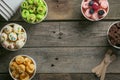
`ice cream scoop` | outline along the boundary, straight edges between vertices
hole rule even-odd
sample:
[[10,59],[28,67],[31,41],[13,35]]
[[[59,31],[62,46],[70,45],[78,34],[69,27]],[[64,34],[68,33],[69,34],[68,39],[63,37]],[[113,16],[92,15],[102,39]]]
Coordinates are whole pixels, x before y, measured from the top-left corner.
[[18,34],[18,38],[19,40],[23,40],[23,42],[26,38],[26,34],[24,33],[20,33],[22,34]]
[[22,29],[23,28],[19,25],[15,25],[13,29],[15,33],[21,33]]
[[10,49],[14,49],[15,46],[13,42],[9,43],[8,49],[9,48]]
[[82,5],[82,7],[86,9],[86,8],[90,7],[88,5],[88,2],[84,2]]
[[18,40],[17,39],[17,34],[13,32],[9,34],[9,40],[14,41]]
[[2,33],[1,36],[1,42],[3,42],[7,40],[8,38],[7,34],[6,33]]
[[92,16],[89,11],[91,10],[87,9],[85,13],[86,18],[87,17],[91,17]]
[[100,1],[100,3],[101,7],[106,9],[107,7],[108,9],[108,1],[106,0],[102,0],[104,1]]
[[20,75],[20,80],[29,80],[30,76],[29,77],[28,73],[25,72]]
[[7,47],[8,49],[9,43],[8,41],[4,41],[3,44],[3,45],[6,49]]
[[94,13],[92,16],[93,21],[94,20],[98,20],[99,18],[98,17],[98,13]]
[[22,47],[23,47],[24,43],[23,40],[20,40],[16,41],[16,46],[18,49]]
[[4,32],[8,34],[8,33],[12,32],[13,29],[12,28],[10,25],[7,25],[4,30]]

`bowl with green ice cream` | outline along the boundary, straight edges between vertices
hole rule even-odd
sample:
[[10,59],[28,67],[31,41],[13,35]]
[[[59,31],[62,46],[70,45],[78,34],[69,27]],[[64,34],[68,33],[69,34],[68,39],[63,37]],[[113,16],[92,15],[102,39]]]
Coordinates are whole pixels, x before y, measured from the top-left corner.
[[47,15],[48,11],[48,7],[45,1],[43,0],[26,0],[22,2],[21,5],[21,9],[20,10],[22,18],[28,23],[33,24],[39,23],[45,19]]

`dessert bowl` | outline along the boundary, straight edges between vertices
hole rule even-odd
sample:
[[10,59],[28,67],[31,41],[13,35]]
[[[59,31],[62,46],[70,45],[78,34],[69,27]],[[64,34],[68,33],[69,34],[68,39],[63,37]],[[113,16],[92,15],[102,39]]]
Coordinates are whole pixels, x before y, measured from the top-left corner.
[[115,48],[120,49],[120,22],[113,22],[115,23],[111,24],[107,32],[107,37],[108,41],[112,47],[113,46]]
[[109,4],[107,0],[83,0],[81,4],[81,11],[82,13],[85,18],[91,21],[97,21],[101,20],[106,17],[109,11]]
[[9,72],[11,76],[14,80],[30,80],[35,76],[36,72],[36,64],[34,60],[34,59],[27,55],[18,55],[16,56],[10,61],[9,66]]
[[47,16],[48,12],[48,8],[47,3],[43,0],[23,0],[25,1],[21,3],[21,7],[20,12],[22,17],[25,22],[32,24],[36,24],[42,22]]
[[15,23],[11,23],[6,25],[1,29],[0,36],[0,41],[3,47],[8,50],[13,51],[15,51],[21,49],[25,44],[27,40],[27,35],[25,29],[20,25]]

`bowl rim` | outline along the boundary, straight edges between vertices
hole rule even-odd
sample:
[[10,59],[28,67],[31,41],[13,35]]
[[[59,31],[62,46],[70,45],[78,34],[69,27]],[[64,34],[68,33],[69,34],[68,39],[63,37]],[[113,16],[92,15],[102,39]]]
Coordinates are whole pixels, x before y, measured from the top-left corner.
[[0,34],[0,39],[3,31],[7,26],[12,24],[21,26],[24,31],[26,35],[26,38],[24,44],[21,48],[17,49],[9,49],[5,47],[4,46],[2,43],[3,42],[0,42],[3,48],[5,48],[7,50],[11,51],[15,51],[19,50],[26,44],[27,40],[27,35],[26,31],[23,27],[22,25],[15,23],[11,23],[7,24],[1,29]]
[[109,7],[110,9],[109,5],[109,1],[107,0],[108,4],[108,7],[107,14],[103,17],[97,20],[95,20],[91,19],[86,16],[85,15],[82,8],[82,4],[83,4],[85,0],[82,0],[81,5],[81,11],[83,15],[87,20],[92,21],[99,21],[103,19],[107,16],[109,12]]
[[117,22],[113,22],[113,23],[109,25],[109,27],[107,31],[107,39],[110,45],[115,48],[118,49],[120,49],[120,47],[117,46],[112,44],[109,38],[109,31],[114,24],[120,23],[120,21],[115,21]]
[[17,80],[17,79],[13,77],[10,69],[10,63],[14,61],[12,60],[16,60],[14,59],[18,56],[24,56],[31,59],[33,62],[35,66],[35,70],[32,76],[29,80],[30,80],[35,76],[37,69],[37,65],[34,59],[31,57],[27,55],[17,55],[15,56],[10,60],[9,64],[9,68],[8,68],[10,76],[15,80]]
[[[45,3],[46,7],[46,13],[44,17],[39,21],[34,23],[31,23],[26,20],[22,17],[21,6],[20,7],[20,14],[23,20],[28,23],[31,24],[37,24],[41,22],[47,17],[48,13],[48,6],[45,0],[41,0]],[[21,4],[25,1],[27,0],[24,0]]]

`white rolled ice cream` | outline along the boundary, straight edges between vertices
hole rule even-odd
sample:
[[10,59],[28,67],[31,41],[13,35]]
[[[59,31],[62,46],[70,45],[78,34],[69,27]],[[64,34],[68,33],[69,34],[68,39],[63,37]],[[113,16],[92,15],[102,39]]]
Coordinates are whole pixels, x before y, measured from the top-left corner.
[[12,24],[9,24],[2,28],[4,29],[1,30],[1,34],[0,38],[2,46],[8,50],[14,51],[19,49],[23,47],[26,42],[27,39],[27,35],[25,29],[20,25],[14,23],[10,23]]

